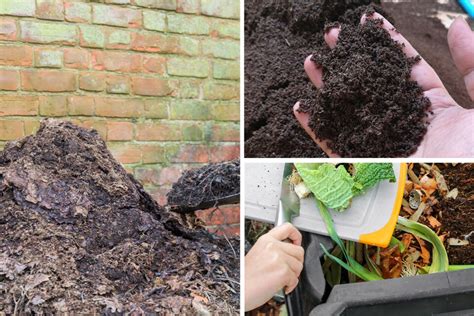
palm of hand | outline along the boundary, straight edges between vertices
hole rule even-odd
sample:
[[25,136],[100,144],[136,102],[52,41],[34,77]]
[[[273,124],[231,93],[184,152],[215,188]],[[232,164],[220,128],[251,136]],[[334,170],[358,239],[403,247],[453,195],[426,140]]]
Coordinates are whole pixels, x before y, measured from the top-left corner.
[[[431,102],[431,113],[428,119],[429,125],[423,140],[412,157],[445,157],[474,157],[474,110],[467,110],[459,106],[451,97],[433,68],[423,59],[413,67],[411,77],[423,90],[425,95]],[[448,36],[448,40],[454,62],[464,78],[469,95],[474,101],[474,59],[472,55],[474,51],[474,34],[468,25],[462,18],[458,18],[451,27]],[[340,157],[327,146],[327,140],[319,139],[309,127],[309,114],[298,111],[299,103],[294,105],[294,114],[302,126],[312,138],[326,153],[330,157]],[[392,39],[403,45],[403,49],[408,58],[419,55],[410,43],[385,19],[380,14],[375,13],[372,18],[384,19],[382,26],[390,35]],[[321,88],[323,84],[322,79],[322,70],[311,61],[309,56],[305,62],[305,69],[310,79],[317,88]],[[339,28],[334,28],[325,35],[325,40],[330,48],[335,48],[339,32]],[[365,23],[366,16],[362,16],[361,23]]]

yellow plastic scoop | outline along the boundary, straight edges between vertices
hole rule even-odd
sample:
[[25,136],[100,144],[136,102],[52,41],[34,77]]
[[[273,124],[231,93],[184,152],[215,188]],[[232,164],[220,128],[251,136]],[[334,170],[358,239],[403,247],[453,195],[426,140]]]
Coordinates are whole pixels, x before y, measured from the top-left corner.
[[[402,201],[406,177],[407,167],[405,163],[393,164],[397,181],[393,183],[384,180],[361,196],[355,197],[352,201],[351,206],[342,212],[331,211],[337,233],[342,239],[351,240],[381,247],[386,247],[389,243],[395,227]],[[246,218],[273,223],[279,203],[284,163],[256,163],[250,162],[245,164],[245,214]],[[300,200],[300,215],[292,219],[292,223],[301,230],[320,234],[327,235],[327,230],[318,210],[313,196]]]

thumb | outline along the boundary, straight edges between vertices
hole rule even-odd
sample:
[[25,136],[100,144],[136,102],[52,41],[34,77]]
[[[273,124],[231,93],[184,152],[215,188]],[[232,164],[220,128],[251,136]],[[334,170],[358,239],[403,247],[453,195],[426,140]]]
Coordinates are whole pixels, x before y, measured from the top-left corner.
[[322,140],[317,137],[316,136],[314,132],[309,126],[309,120],[310,118],[308,113],[302,112],[299,111],[299,102],[298,102],[294,105],[293,110],[294,114],[296,118],[300,124],[304,129],[324,152],[331,158],[339,158],[340,156],[336,154],[329,148],[327,140]]
[[464,18],[463,19],[460,15],[452,24],[448,32],[448,43],[452,57],[457,68],[464,78],[465,85],[471,100],[474,100],[474,33]]

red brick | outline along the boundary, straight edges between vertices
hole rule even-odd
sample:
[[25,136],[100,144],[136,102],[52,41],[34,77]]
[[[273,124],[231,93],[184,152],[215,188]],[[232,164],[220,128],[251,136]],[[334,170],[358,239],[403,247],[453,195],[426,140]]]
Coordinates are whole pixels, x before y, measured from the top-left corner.
[[133,138],[133,124],[129,122],[124,122],[108,121],[107,124],[107,140],[110,141],[119,141],[132,140]]
[[215,142],[221,141],[230,142],[239,142],[240,138],[240,131],[239,124],[214,124],[212,127],[212,135],[211,140]]
[[106,83],[106,89],[107,93],[118,94],[128,94],[130,91],[130,81],[128,76],[124,75],[113,75],[111,74],[107,76]]
[[217,209],[213,208],[196,212],[197,217],[199,217],[205,224],[209,226],[214,225],[231,224],[240,223],[240,207],[230,206],[222,206]]
[[75,73],[63,71],[55,70],[24,70],[21,74],[21,78],[22,82],[23,90],[30,91],[60,92],[75,91],[77,82]]
[[180,145],[178,151],[169,159],[173,162],[196,162],[205,163],[209,162],[209,148],[205,145],[184,144]]
[[177,53],[179,50],[179,42],[178,38],[174,37],[169,37],[164,35],[151,33],[146,33],[142,32],[132,34],[132,49],[138,51],[152,52],[173,53]]
[[52,0],[37,0],[36,15],[37,17],[41,19],[56,20],[64,20],[64,8],[63,3],[62,1]]
[[88,69],[89,67],[89,53],[87,50],[78,48],[66,48],[63,50],[64,54],[64,65],[66,68],[79,69]]
[[17,35],[17,28],[15,20],[10,18],[2,17],[0,21],[0,40],[15,40]]
[[131,28],[139,28],[142,24],[142,18],[141,11],[128,8],[124,8],[115,6],[105,5],[94,5],[93,10],[93,14],[92,19],[94,24],[104,24],[114,26],[126,27]]
[[71,121],[76,125],[89,129],[93,129],[97,131],[102,139],[106,140],[106,121],[100,120],[86,120],[72,119]]
[[131,54],[120,52],[112,52],[94,51],[92,54],[92,67],[97,70],[104,70],[120,72],[141,72],[141,56],[136,54]]
[[82,73],[80,74],[79,83],[79,87],[81,90],[90,91],[101,91],[105,90],[105,88],[106,80],[105,82],[106,75],[105,73],[95,72],[97,73],[89,72],[87,73]]
[[144,72],[163,74],[164,74],[165,70],[166,60],[166,58],[160,56],[156,57],[144,56],[143,59],[143,64]]
[[105,32],[106,38],[106,42],[105,47],[109,49],[129,49],[131,41],[131,34],[128,30],[124,30],[115,28],[107,28]]
[[67,105],[67,96],[39,96],[39,103],[40,115],[50,117],[67,116],[68,112]]
[[222,145],[218,146],[215,146],[210,148],[210,157],[212,162],[217,162],[233,160],[234,159],[239,158],[240,154],[240,150],[239,145]]
[[134,144],[126,143],[108,143],[108,147],[111,152],[116,159],[125,164],[130,163],[141,163],[141,154],[139,146]]
[[0,120],[0,140],[15,140],[25,136],[24,129],[24,125],[23,121],[4,120]]
[[145,188],[147,192],[151,195],[153,199],[159,203],[161,205],[165,205],[167,204],[167,200],[166,195],[170,190],[170,188],[169,187],[165,187],[162,186],[158,187],[149,187]]
[[64,3],[65,13],[65,19],[70,22],[90,22],[91,20],[91,8],[89,4],[87,3],[78,2],[74,1],[67,1]]
[[179,178],[183,172],[183,168],[177,165],[170,165],[172,166],[162,168],[159,174],[158,184],[161,185],[172,184],[176,182]]
[[40,126],[40,121],[36,120],[27,120],[29,121],[24,121],[24,125],[25,135],[29,135],[33,134],[37,132]]
[[136,98],[131,99],[129,98],[121,98],[95,97],[96,111],[96,115],[100,116],[109,117],[121,117],[123,118],[140,117],[144,111],[144,105],[143,100]]
[[134,169],[134,174],[137,180],[142,184],[146,186],[147,185],[154,185],[158,184],[158,180],[160,172],[156,168],[152,168],[144,166],[143,167],[139,167]]
[[199,6],[200,1],[196,0],[177,0],[177,3],[176,12],[191,13],[199,13],[200,11],[200,4]]
[[13,66],[33,66],[33,49],[28,46],[0,46],[0,65]]
[[88,96],[71,96],[69,97],[68,98],[68,114],[74,116],[93,116],[95,113],[95,102],[94,97]]
[[233,224],[229,225],[223,225],[208,227],[206,227],[207,229],[210,233],[214,233],[218,235],[225,235],[227,236],[240,235],[240,224]]
[[163,96],[171,94],[171,89],[169,85],[167,80],[159,79],[155,78],[141,77],[132,77],[132,90],[134,94],[145,96]]
[[19,89],[20,83],[19,81],[20,77],[18,71],[16,70],[0,69],[0,90],[4,90],[15,91]]
[[21,116],[34,116],[38,114],[38,96],[31,96],[9,95],[0,95],[0,116],[10,116],[14,115]]
[[166,160],[165,153],[165,148],[161,145],[141,145],[142,158],[142,162],[145,164],[154,163],[164,162]]
[[142,141],[167,141],[180,140],[182,136],[181,130],[179,124],[161,121],[157,123],[146,122],[148,123],[138,123],[136,127],[137,129],[136,139]]

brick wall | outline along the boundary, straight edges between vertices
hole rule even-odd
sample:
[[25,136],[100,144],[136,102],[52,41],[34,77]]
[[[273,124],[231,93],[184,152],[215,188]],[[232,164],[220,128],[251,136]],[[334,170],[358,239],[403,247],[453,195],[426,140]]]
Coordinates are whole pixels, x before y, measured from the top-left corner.
[[[97,129],[113,153],[145,186],[160,203],[165,203],[165,194],[183,169],[213,161],[229,160],[239,156],[239,0],[112,0],[90,1],[34,0],[0,0],[0,147],[6,142],[35,132],[42,118],[53,117],[68,119],[80,125]],[[203,211],[201,216],[215,231],[224,220],[229,233],[238,229],[238,208],[232,207],[215,212]]]

